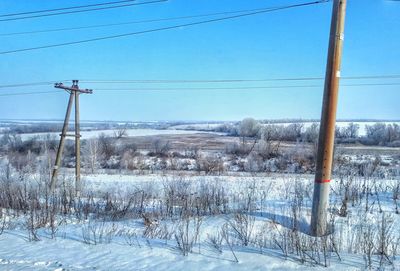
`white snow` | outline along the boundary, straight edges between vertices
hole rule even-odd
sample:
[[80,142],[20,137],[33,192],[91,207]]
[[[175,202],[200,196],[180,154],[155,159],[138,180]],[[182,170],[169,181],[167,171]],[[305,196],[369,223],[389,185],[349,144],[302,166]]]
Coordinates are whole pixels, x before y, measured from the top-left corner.
[[362,263],[362,258],[352,257],[350,261],[344,262],[335,261],[329,268],[317,267],[312,267],[306,264],[302,264],[289,258],[286,259],[274,250],[266,250],[262,254],[258,251],[244,250],[235,252],[239,260],[239,264],[235,262],[234,258],[228,250],[218,256],[208,248],[203,247],[199,251],[189,254],[186,258],[178,253],[173,242],[167,243],[160,240],[154,240],[148,243],[144,240],[140,247],[127,245],[120,242],[112,242],[108,244],[89,245],[83,244],[81,240],[75,240],[73,236],[59,237],[55,240],[44,237],[39,242],[29,242],[24,239],[24,233],[18,230],[12,233],[4,233],[0,239],[0,270],[93,270],[111,270],[170,271],[186,270],[201,271],[227,271],[244,270],[248,271],[269,270],[281,271],[288,270],[306,270],[311,269],[316,271],[321,270],[358,270]]
[[227,123],[195,123],[193,124],[184,124],[172,126],[171,129],[182,130],[202,130],[206,131],[208,130],[212,130],[223,125]]
[[[239,262],[236,262],[232,252],[225,244],[222,248],[222,253],[217,252],[206,241],[208,234],[214,234],[229,215],[204,216],[200,246],[195,246],[188,256],[182,256],[173,237],[169,240],[145,238],[141,236],[144,228],[142,219],[128,219],[116,221],[94,222],[98,224],[103,223],[105,229],[113,229],[113,234],[110,240],[94,245],[85,244],[82,234],[92,221],[77,221],[71,218],[60,226],[53,240],[48,229],[43,228],[38,231],[40,241],[28,241],[27,230],[20,226],[7,229],[0,236],[0,270],[165,270],[169,271],[184,270],[218,271],[261,270],[363,270],[364,260],[362,255],[341,253],[342,260],[333,255],[327,268],[301,262],[293,256],[285,257],[279,249],[260,249],[254,246],[234,246],[234,252]],[[196,189],[205,183],[213,183],[223,187],[229,197],[237,197],[238,203],[246,200],[246,191],[255,187],[257,193],[266,192],[265,209],[259,210],[253,214],[256,218],[257,228],[271,220],[267,217],[270,211],[287,209],[288,187],[296,182],[300,183],[310,192],[312,185],[312,175],[285,175],[201,176],[189,175],[185,176],[152,174],[147,175],[97,174],[83,176],[86,191],[95,192],[103,191],[118,195],[141,189],[148,191],[154,191],[154,195],[162,195],[164,184],[181,180],[188,182]],[[364,217],[352,209],[349,215],[350,226],[340,219],[336,223],[338,227],[357,227]],[[381,198],[381,203],[385,211],[392,209],[390,195]],[[129,231],[137,233],[139,237],[133,242],[128,242],[124,234]],[[377,182],[388,185],[397,180],[376,180]],[[396,260],[390,270],[399,270],[400,262]],[[177,221],[172,220],[164,222],[173,227]],[[399,226],[400,218],[395,216],[396,223],[395,228]],[[277,217],[285,217],[286,213],[276,213]],[[337,189],[338,182],[333,182],[333,188]],[[33,180],[37,180],[38,176],[32,175]],[[309,199],[305,199],[306,205],[309,206]],[[67,180],[73,180],[72,176],[68,176]]]
[[[196,131],[190,130],[192,131],[186,130],[169,130],[147,129],[126,129],[127,136],[131,137],[146,136],[165,135],[188,134],[192,134],[201,133],[203,132]],[[92,131],[81,131],[81,135],[82,135],[81,139],[88,139],[97,137],[101,134],[108,136],[114,136],[118,130],[94,130]],[[49,135],[54,136],[59,136],[60,132],[56,132],[52,133],[32,133],[20,134],[22,140],[27,140],[33,137],[40,136],[45,136]],[[68,132],[72,134],[74,132]],[[207,133],[206,131],[202,133]]]

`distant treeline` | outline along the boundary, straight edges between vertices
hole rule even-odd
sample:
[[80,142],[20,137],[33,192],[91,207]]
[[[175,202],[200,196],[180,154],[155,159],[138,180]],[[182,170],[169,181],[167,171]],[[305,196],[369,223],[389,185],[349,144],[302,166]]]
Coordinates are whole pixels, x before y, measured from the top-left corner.
[[[260,123],[265,124],[278,124],[283,123],[281,124],[288,123],[318,123],[321,121],[318,119],[269,119],[267,120],[259,120]],[[367,122],[371,123],[386,122],[400,122],[400,120],[393,120],[375,119],[338,119],[337,122]]]
[[[319,128],[319,123],[313,123],[306,127],[304,123],[297,122],[286,125],[274,124],[264,124],[251,118],[247,118],[236,125],[234,124],[224,124],[215,128],[214,132],[224,132],[231,136],[258,138],[266,140],[304,142],[315,142],[318,140]],[[400,147],[400,125],[395,123],[389,124],[377,122],[377,123],[365,126],[366,135],[359,135],[360,125],[356,123],[350,122],[347,126],[343,127],[336,126],[336,130],[335,135],[337,143],[341,143],[370,145],[374,145],[394,147]]]

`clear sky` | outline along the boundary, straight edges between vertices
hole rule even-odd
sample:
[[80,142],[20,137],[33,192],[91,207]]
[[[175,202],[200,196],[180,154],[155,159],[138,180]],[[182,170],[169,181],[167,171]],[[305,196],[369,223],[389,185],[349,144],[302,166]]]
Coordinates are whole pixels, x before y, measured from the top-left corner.
[[[10,54],[0,55],[0,85],[71,79],[119,80],[164,79],[168,80],[197,79],[201,80],[218,79],[259,79],[278,78],[323,77],[325,70],[332,2],[322,4],[244,17],[232,20],[83,44]],[[81,95],[81,118],[88,120],[237,120],[247,117],[262,119],[301,118],[320,118],[323,81],[299,82],[275,82],[156,84],[100,84],[81,81],[80,87],[94,89],[94,95]],[[307,0],[245,0],[169,0],[168,2],[93,12],[11,21],[0,21],[0,50],[5,51],[157,28],[207,19],[203,18],[135,24],[103,28],[13,36],[1,36],[6,33],[123,22],[279,6],[307,2]],[[342,76],[377,75],[400,75],[400,2],[379,0],[348,0],[342,70]],[[337,118],[378,119],[400,119],[400,85],[386,86],[341,86]],[[0,119],[63,119],[65,112],[68,94],[49,86],[0,89],[0,93],[43,91],[55,91],[49,94],[14,96],[0,96]],[[100,0],[83,1],[59,0],[1,0],[0,5],[1,14],[105,2]],[[400,83],[400,79],[363,80],[342,80],[342,85],[373,83]],[[192,90],[184,87],[244,87],[240,90]],[[122,88],[170,88],[166,90],[107,91]],[[289,85],[320,85],[320,87],[288,88],[269,88]],[[244,89],[266,85],[266,89]]]

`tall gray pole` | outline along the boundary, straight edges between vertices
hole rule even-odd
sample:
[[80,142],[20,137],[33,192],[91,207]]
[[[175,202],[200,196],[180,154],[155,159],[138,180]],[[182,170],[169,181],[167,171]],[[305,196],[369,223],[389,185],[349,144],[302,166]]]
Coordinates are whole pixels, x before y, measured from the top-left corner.
[[74,97],[74,93],[70,91],[70,95],[66,113],[65,117],[62,131],[58,149],[57,152],[56,158],[55,165],[53,169],[51,178],[50,189],[52,191],[54,190],[59,168],[61,165],[61,160],[63,149],[64,149],[65,139],[67,135],[69,120],[72,107],[72,105]]
[[330,184],[333,159],[333,154],[338,96],[342,51],[344,36],[344,27],[346,8],[346,0],[334,0],[330,33],[328,56],[326,71],[322,110],[318,146],[316,169],[313,198],[311,224],[311,234],[315,236],[321,236],[329,234],[327,219],[327,211],[329,199]]
[[79,120],[80,122],[79,103],[79,94],[81,94],[77,91],[75,91],[75,153],[76,157],[75,174],[75,191],[77,196],[81,195],[80,194],[81,189],[80,170],[81,165],[80,164],[80,136],[81,138],[80,131],[80,125]]

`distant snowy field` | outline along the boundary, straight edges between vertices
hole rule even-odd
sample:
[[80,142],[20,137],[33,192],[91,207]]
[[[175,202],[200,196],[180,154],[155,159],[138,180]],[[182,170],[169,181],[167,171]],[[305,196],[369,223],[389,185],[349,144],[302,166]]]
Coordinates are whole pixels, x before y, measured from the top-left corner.
[[[192,134],[201,133],[200,131],[188,130],[169,130],[147,129],[126,129],[127,136],[132,137],[146,136],[167,135]],[[92,131],[81,131],[81,135],[82,135],[81,139],[86,139],[95,138],[102,134],[113,137],[116,134],[118,130],[94,130]],[[27,140],[31,138],[39,136],[40,137],[44,137],[48,135],[53,136],[59,136],[60,132],[55,132],[53,133],[32,133],[20,134],[22,140]],[[71,134],[74,132],[68,132]]]
[[[234,122],[213,122],[209,123],[202,123],[184,124],[172,126],[168,129],[164,130],[154,129],[128,129],[127,132],[129,137],[142,136],[167,135],[192,134],[202,132],[211,132],[215,129],[223,125],[230,124],[234,124]],[[83,139],[87,139],[97,137],[103,132],[106,136],[113,136],[117,130],[102,130],[84,131],[84,129],[91,128],[86,126],[82,129],[81,133]],[[33,124],[38,123],[63,123],[59,121],[43,121],[28,120],[24,121],[18,121],[8,122],[0,121],[0,124],[6,125],[5,127],[0,127],[0,133],[4,132],[7,128],[8,123],[20,125],[25,125],[31,123]],[[352,122],[354,123],[359,125],[359,136],[366,136],[366,125],[374,125],[375,123],[392,124],[394,123],[400,125],[400,122],[392,122],[388,121],[384,122],[370,122]],[[55,132],[51,133],[31,133],[21,134],[21,139],[26,140],[36,136],[45,136],[49,134],[53,136],[58,136],[60,132]],[[347,127],[351,122],[346,122],[340,121],[335,124],[339,127]],[[281,122],[283,123],[271,123],[271,125],[280,125],[287,126],[293,123]],[[303,122],[304,128],[310,127],[312,124],[318,122]],[[123,122],[117,124],[123,125]],[[145,122],[148,123],[156,123],[154,122]],[[92,123],[87,121],[84,123]],[[98,122],[92,122],[95,124]]]
[[202,130],[206,131],[208,130],[212,130],[221,126],[228,123],[197,123],[195,124],[185,124],[172,126],[171,129],[182,130]]

